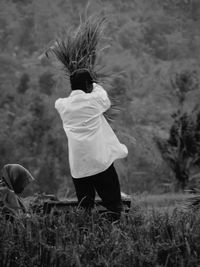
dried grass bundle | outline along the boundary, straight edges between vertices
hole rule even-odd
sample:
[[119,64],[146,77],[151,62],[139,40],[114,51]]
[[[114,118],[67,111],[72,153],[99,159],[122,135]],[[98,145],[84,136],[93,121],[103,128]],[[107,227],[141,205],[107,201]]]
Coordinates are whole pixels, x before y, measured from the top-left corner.
[[66,73],[68,77],[75,71],[79,69],[88,69],[95,80],[97,78],[97,74],[95,68],[96,58],[98,53],[97,48],[99,42],[102,36],[103,31],[106,20],[105,17],[98,15],[92,15],[81,22],[77,30],[71,30],[73,29],[68,30],[65,40],[57,40],[53,46],[45,53],[48,57],[49,52],[53,53],[62,64]]
[[[76,70],[81,69],[87,69],[90,73],[94,81],[98,82],[98,80],[103,78],[107,78],[111,75],[101,72],[100,74],[100,68],[98,71],[96,61],[98,54],[108,46],[98,49],[98,46],[103,34],[104,27],[106,23],[106,18],[98,14],[93,14],[85,19],[84,21],[81,21],[79,27],[75,30],[69,29],[66,35],[65,39],[57,40],[45,53],[48,58],[49,53],[53,53],[60,62],[62,63],[65,73],[68,77],[73,74]],[[105,116],[108,121],[112,122],[121,110],[115,102],[117,102],[111,99],[112,104],[110,109],[104,113]]]

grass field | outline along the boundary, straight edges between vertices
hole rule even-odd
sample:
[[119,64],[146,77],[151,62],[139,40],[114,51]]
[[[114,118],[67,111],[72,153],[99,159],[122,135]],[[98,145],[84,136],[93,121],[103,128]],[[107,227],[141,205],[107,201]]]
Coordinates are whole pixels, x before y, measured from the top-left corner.
[[0,238],[0,266],[6,267],[25,266],[59,266],[63,267],[74,266],[107,266],[111,267],[118,266],[150,266],[154,267],[169,266],[200,266],[200,216],[199,212],[186,211],[182,208],[184,202],[190,195],[180,194],[150,195],[143,194],[133,196],[132,207],[128,215],[123,214],[120,223],[110,223],[105,216],[101,215],[94,211],[91,217],[80,210],[71,209],[68,213],[61,213],[57,216],[50,215],[34,214],[17,219],[12,224],[1,217]]
[[133,196],[133,201],[135,200],[136,203],[141,206],[144,210],[148,211],[152,209],[155,210],[159,210],[160,212],[167,211],[172,211],[177,208],[180,209],[182,209],[184,203],[194,195],[182,193],[177,194],[175,193],[162,194],[158,195],[154,195],[144,194],[146,193],[138,195]]

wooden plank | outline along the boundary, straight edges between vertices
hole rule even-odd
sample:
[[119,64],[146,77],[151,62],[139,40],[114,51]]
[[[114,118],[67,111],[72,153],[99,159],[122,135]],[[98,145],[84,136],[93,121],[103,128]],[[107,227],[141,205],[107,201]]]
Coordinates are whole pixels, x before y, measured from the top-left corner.
[[[72,198],[74,199],[69,199],[62,201],[51,200],[47,200],[43,202],[43,209],[44,213],[48,214],[49,213],[54,209],[55,210],[67,211],[71,208],[74,207],[78,207],[78,202],[76,198]],[[122,194],[122,198],[123,208],[124,212],[128,213],[130,209],[131,205],[131,197],[123,193]],[[101,199],[97,197],[96,199],[95,197],[95,208],[97,208],[97,210],[101,212],[106,211],[106,208],[104,207]]]

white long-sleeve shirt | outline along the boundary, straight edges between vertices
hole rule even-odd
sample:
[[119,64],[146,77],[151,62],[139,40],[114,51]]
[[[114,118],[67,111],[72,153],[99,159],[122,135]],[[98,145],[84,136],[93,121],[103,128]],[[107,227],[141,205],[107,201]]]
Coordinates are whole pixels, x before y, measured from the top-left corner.
[[68,139],[69,161],[72,178],[81,178],[97,174],[105,170],[117,159],[126,157],[128,153],[127,147],[119,142],[119,141],[103,114],[110,107],[111,103],[105,90],[101,86],[94,83],[93,86],[93,91],[90,93],[86,93],[81,90],[75,90],[66,98],[60,98],[55,101],[55,106],[62,120],[64,129]]

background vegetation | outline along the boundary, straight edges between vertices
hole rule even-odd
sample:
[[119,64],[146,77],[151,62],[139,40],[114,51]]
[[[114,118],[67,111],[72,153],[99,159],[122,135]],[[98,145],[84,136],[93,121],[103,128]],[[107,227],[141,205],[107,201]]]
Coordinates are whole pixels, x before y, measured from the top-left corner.
[[[176,75],[187,71],[194,73],[198,78],[200,69],[200,2],[196,0],[167,0],[163,1],[155,0],[92,0],[88,9],[89,14],[100,11],[108,17],[108,23],[101,46],[110,45],[102,53],[99,59],[99,65],[104,67],[104,71],[111,74],[109,79],[105,80],[103,84],[108,93],[119,102],[122,110],[115,119],[112,125],[121,142],[127,144],[129,151],[129,157],[116,163],[123,190],[129,194],[137,191],[162,192],[166,190],[163,184],[168,184],[175,179],[175,175],[163,160],[154,140],[155,136],[166,139],[169,135],[169,130],[173,122],[172,114],[177,111],[180,100],[177,96],[177,88],[173,82]],[[53,59],[48,60],[40,56],[56,37],[64,35],[66,28],[79,25],[80,16],[87,5],[87,0],[0,0],[0,7],[0,139],[0,167],[7,163],[19,163],[29,169],[36,178],[36,182],[30,190],[51,193],[57,193],[63,196],[73,189],[71,183],[68,163],[67,142],[59,117],[54,108],[54,103],[57,98],[66,96],[70,91],[69,85],[58,65]],[[199,101],[200,92],[198,87],[186,93],[183,108],[183,112],[191,112]],[[134,145],[133,136],[138,141]]]

